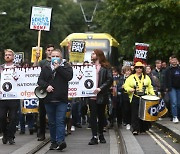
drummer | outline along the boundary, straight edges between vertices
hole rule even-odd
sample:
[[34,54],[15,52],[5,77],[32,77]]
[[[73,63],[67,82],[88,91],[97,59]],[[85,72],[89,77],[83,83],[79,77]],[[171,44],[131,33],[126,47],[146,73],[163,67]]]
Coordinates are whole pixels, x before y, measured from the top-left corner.
[[130,76],[126,79],[124,86],[124,88],[128,93],[130,99],[131,105],[131,117],[132,131],[133,135],[137,135],[140,133],[144,132],[150,128],[151,127],[151,123],[147,121],[144,121],[138,118],[139,106],[140,97],[144,95],[155,95],[152,84],[151,85],[151,80],[148,75],[145,74],[145,70],[144,65],[140,62],[136,62],[134,69],[134,70]]

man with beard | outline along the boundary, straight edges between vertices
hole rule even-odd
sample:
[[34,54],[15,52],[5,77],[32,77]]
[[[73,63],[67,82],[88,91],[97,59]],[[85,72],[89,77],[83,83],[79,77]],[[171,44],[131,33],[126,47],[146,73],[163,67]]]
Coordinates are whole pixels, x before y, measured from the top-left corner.
[[[7,144],[9,142],[10,145],[15,143],[14,138],[15,138],[17,115],[18,117],[17,113],[19,105],[19,100],[14,100],[14,99],[12,100],[0,100],[0,127],[2,130],[3,136],[2,140],[3,144]],[[13,50],[9,49],[6,49],[4,52],[5,55],[4,56],[5,63],[4,64],[0,66],[0,70],[2,73],[3,69],[14,68],[18,66],[13,63],[14,58],[14,54]],[[6,88],[5,88],[7,92],[10,91],[8,90],[10,86],[9,85],[5,85]]]
[[110,90],[111,84],[112,86],[113,79],[111,67],[109,63],[106,59],[103,51],[99,49],[95,49],[92,53],[91,55],[91,59],[93,63],[96,67],[96,89],[94,90],[94,94],[98,95],[96,97],[92,97],[89,99],[90,115],[90,121],[92,134],[92,138],[89,143],[89,145],[93,145],[98,144],[98,140],[97,135],[99,135],[100,144],[101,143],[106,143],[106,141],[103,134],[103,130],[105,118],[105,108],[109,101],[108,95]]

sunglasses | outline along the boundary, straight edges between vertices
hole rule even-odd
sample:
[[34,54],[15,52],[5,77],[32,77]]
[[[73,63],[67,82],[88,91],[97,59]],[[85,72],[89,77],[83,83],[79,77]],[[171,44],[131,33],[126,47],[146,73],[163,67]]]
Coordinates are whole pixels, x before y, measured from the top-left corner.
[[141,66],[136,66],[135,69],[143,69],[143,67]]

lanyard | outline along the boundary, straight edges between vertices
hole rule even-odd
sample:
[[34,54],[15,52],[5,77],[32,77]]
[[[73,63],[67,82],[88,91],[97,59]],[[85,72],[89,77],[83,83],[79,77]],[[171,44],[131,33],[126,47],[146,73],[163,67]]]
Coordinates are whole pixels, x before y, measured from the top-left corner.
[[134,78],[136,82],[136,85],[139,91],[143,91],[144,81],[144,77],[143,73],[141,79],[139,79],[139,78],[135,73]]

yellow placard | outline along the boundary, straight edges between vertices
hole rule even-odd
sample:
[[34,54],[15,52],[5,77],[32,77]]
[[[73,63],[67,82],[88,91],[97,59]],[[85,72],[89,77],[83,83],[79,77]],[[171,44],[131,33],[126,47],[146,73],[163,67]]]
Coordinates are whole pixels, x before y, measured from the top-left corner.
[[79,40],[77,41],[75,40],[70,43],[71,46],[69,56],[69,61],[72,62],[82,63],[84,62],[85,48],[85,41],[81,41]]
[[32,113],[38,113],[39,111],[38,110],[38,106],[37,108],[29,109],[22,107],[22,110],[21,110],[23,114]]
[[33,64],[36,60],[36,54],[39,53],[39,57],[38,61],[42,60],[42,47],[39,48],[39,52],[38,49],[38,47],[32,47],[32,50],[31,61]]
[[68,61],[73,62],[83,63],[84,61],[84,53],[71,52],[69,56],[71,57],[69,58],[70,60]]

